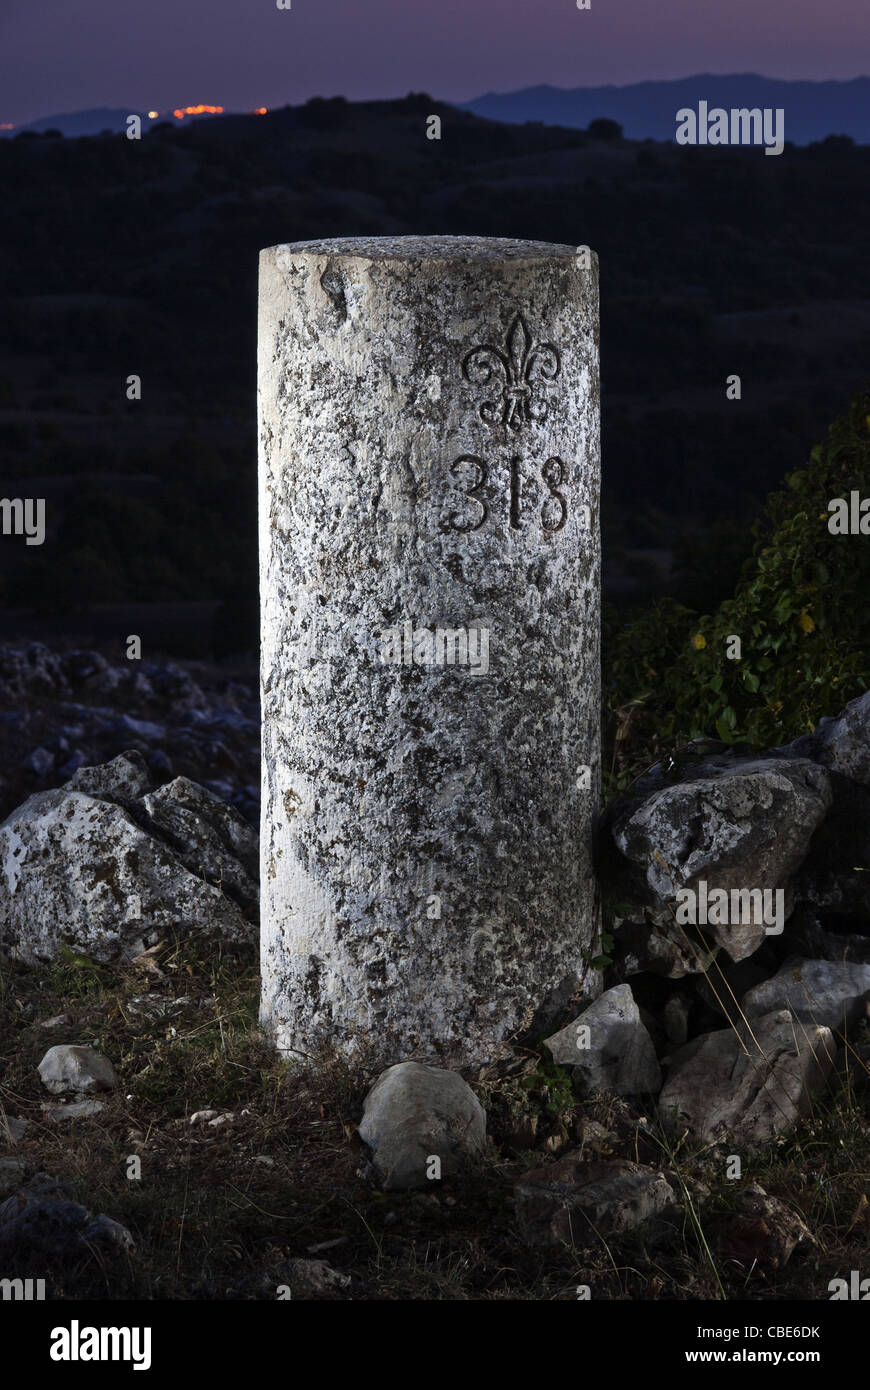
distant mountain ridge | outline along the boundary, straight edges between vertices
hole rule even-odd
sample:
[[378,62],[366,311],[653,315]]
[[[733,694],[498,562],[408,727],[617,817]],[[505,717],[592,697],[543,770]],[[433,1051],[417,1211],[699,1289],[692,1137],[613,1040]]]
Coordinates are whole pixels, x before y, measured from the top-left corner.
[[[542,85],[505,93],[491,92],[465,103],[450,103],[479,117],[515,125],[534,120],[548,125],[585,129],[594,118],[607,117],[619,123],[628,139],[674,140],[677,110],[688,107],[696,110],[700,101],[706,101],[710,108],[758,107],[785,110],[785,140],[801,145],[843,133],[861,144],[870,143],[870,76],[843,81],[796,81],[773,79],[755,74],[714,75],[700,74],[680,79],[568,89]],[[0,132],[9,138],[26,131],[40,133],[53,128],[70,137],[99,134],[104,131],[124,133],[129,115],[140,115],[143,131],[159,121],[181,124],[172,111],[163,112],[154,120],[131,108],[99,108],[51,115]],[[188,107],[182,123],[210,118],[207,113],[195,116]]]
[[[74,137],[100,134],[105,131],[120,133],[126,132],[128,118],[132,115],[140,116],[143,131],[160,122],[169,122],[176,126],[182,122],[171,111],[162,113],[152,120],[147,113],[128,106],[122,109],[114,108],[98,108],[69,113],[60,113],[41,118],[4,130],[0,134],[13,137],[25,131],[40,133],[50,130],[58,130],[66,137]],[[206,118],[204,113],[203,117],[186,115],[183,120]]]
[[605,116],[620,123],[628,139],[674,140],[677,111],[686,106],[696,110],[700,101],[729,110],[736,107],[782,108],[785,113],[785,140],[804,145],[833,134],[850,135],[858,144],[870,143],[870,76],[843,81],[797,81],[774,79],[751,73],[727,75],[700,74],[680,79],[568,89],[542,85],[505,93],[490,93],[457,105],[479,116],[506,123],[533,121],[573,128],[586,128],[591,120]]

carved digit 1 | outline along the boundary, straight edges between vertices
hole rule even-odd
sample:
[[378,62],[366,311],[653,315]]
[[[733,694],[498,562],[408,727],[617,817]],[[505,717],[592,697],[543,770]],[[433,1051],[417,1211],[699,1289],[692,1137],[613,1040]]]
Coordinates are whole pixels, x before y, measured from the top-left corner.
[[[548,526],[546,520],[546,514],[549,498],[544,503],[542,510],[542,525],[545,532],[552,533],[564,528],[567,517],[567,502],[563,493],[558,490],[564,484],[564,466],[561,460],[555,456],[548,459],[542,467],[541,472],[551,497],[556,499],[560,506],[560,518],[554,526]],[[554,467],[556,471],[555,479],[550,476]]]
[[466,495],[474,500],[481,509],[481,515],[479,521],[475,524],[462,525],[457,521],[455,512],[451,517],[450,521],[456,531],[467,532],[479,529],[487,519],[489,512],[488,504],[479,494],[487,482],[487,470],[485,462],[477,456],[471,455],[465,455],[456,459],[452,465],[450,471],[453,476],[457,476],[457,470],[464,464],[473,464],[477,470],[478,480],[472,487],[466,489]]
[[521,491],[522,483],[520,470],[521,459],[518,455],[511,458],[510,473],[510,525],[512,529],[519,529],[521,525]]

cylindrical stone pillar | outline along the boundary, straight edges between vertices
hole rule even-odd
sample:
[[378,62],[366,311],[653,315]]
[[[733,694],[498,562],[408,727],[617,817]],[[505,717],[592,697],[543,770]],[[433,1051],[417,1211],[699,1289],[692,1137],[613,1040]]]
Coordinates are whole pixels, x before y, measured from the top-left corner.
[[503,1054],[510,1039],[547,1026],[560,1007],[598,987],[586,963],[596,930],[592,840],[599,795],[599,404],[597,259],[585,248],[480,237],[339,239],[274,247],[261,254],[259,322],[260,523],[263,758],[262,843],[262,1020],[283,1051],[311,1055],[328,1048],[383,1064],[411,1058],[453,1065],[476,1064]]

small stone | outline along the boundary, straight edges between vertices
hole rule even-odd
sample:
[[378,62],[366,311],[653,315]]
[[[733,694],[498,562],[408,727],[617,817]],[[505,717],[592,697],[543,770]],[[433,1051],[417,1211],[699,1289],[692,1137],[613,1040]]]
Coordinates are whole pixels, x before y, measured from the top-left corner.
[[51,1030],[59,1027],[66,1026],[70,1023],[70,1017],[66,1014],[58,1014],[40,1023],[39,1026],[44,1029]]
[[195,1112],[191,1114],[189,1122],[191,1126],[203,1125],[210,1122],[220,1114],[216,1109],[203,1109]]
[[679,1217],[679,1209],[673,1189],[661,1173],[625,1160],[583,1162],[573,1155],[525,1173],[514,1185],[516,1215],[522,1238],[531,1244],[548,1245],[572,1244],[578,1246],[597,1244],[603,1239],[632,1232],[649,1222],[648,1235],[653,1237],[673,1228]]
[[290,1284],[299,1287],[300,1291],[313,1294],[331,1292],[349,1287],[351,1283],[351,1277],[334,1270],[325,1260],[298,1258],[289,1261],[287,1267]]
[[809,1229],[800,1217],[782,1202],[768,1195],[760,1185],[753,1183],[739,1196],[739,1211],[730,1221],[717,1240],[720,1255],[725,1259],[735,1262],[748,1271],[757,1266],[764,1270],[780,1270],[787,1264],[796,1248],[814,1246],[816,1242]]
[[486,1113],[472,1090],[457,1073],[412,1062],[404,1062],[390,1067],[380,1075],[366,1097],[359,1132],[361,1139],[372,1149],[374,1168],[384,1189],[426,1188],[432,1180],[427,1174],[433,1157],[441,1160],[441,1177],[451,1176],[470,1155],[481,1153],[485,1145]]
[[4,1141],[11,1146],[17,1143],[23,1136],[29,1126],[29,1121],[12,1115],[0,1113],[0,1144]]
[[103,1111],[105,1107],[103,1103],[92,1099],[87,1099],[66,1104],[60,1103],[44,1103],[41,1108],[47,1119],[56,1122],[64,1122],[92,1117]]
[[56,1094],[70,1093],[85,1094],[117,1088],[119,1081],[112,1064],[101,1054],[90,1047],[58,1045],[48,1051],[39,1066],[39,1073],[45,1088]]
[[191,1003],[190,998],[186,996],[173,997],[156,994],[134,997],[127,1001],[127,1010],[134,1015],[154,1019],[165,1018],[181,1012]]
[[44,747],[36,747],[23,761],[22,766],[26,769],[33,772],[40,777],[45,776],[53,768],[55,759],[54,754]]
[[236,1115],[231,1112],[227,1112],[217,1115],[208,1121],[208,1127],[215,1128],[234,1123],[236,1119]]
[[124,1226],[103,1213],[99,1213],[81,1234],[81,1239],[85,1242],[120,1251],[131,1252],[136,1248],[132,1233]]
[[586,1097],[599,1089],[622,1095],[657,1093],[661,1085],[661,1073],[652,1041],[643,1023],[629,985],[623,984],[606,991],[582,1014],[559,1032],[545,1041],[556,1063],[571,1067],[575,1088]]

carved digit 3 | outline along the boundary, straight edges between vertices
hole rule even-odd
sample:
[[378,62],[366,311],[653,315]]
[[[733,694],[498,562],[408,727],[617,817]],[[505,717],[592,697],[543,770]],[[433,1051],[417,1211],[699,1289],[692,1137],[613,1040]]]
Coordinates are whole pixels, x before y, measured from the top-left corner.
[[487,519],[489,514],[489,506],[485,499],[479,495],[486,485],[488,480],[486,463],[479,457],[472,455],[465,455],[456,459],[449,470],[455,478],[462,465],[472,464],[475,468],[477,473],[477,480],[472,486],[465,489],[465,495],[475,501],[481,510],[480,519],[473,523],[461,524],[457,518],[457,514],[453,513],[450,518],[450,523],[458,532],[468,532],[478,530]]
[[[564,483],[564,463],[557,457],[553,456],[546,460],[541,469],[541,473],[549,491],[550,495],[545,501],[542,508],[542,525],[545,532],[553,533],[563,528],[567,518],[568,511],[566,497],[558,490]],[[547,512],[551,499],[555,499],[559,503],[560,513],[558,522],[554,525],[547,525]]]

